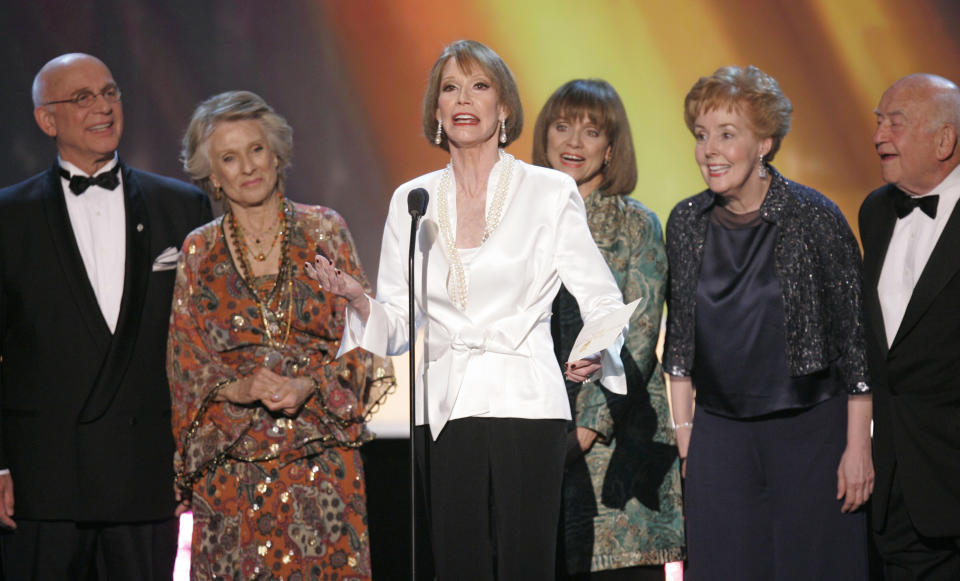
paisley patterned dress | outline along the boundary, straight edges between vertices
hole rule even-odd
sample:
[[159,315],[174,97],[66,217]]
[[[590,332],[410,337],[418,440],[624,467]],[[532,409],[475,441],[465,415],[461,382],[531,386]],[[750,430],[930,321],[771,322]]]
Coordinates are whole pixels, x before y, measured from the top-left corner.
[[[568,460],[564,477],[563,548],[568,572],[573,574],[666,563],[684,558],[684,536],[679,467],[663,374],[655,352],[658,339],[667,278],[667,265],[661,227],[656,215],[636,200],[625,196],[607,196],[596,190],[585,199],[589,228],[627,303],[641,297],[647,298],[633,314],[621,356],[628,383],[628,395],[618,396],[595,382],[567,383],[575,425],[598,432],[598,438],[586,454]],[[566,361],[582,323],[576,301],[562,288],[555,302],[552,329],[559,362]]]
[[[178,266],[168,346],[168,368],[173,406],[172,423],[178,449],[174,462],[180,488],[191,496],[194,515],[191,578],[224,580],[257,579],[305,580],[310,579],[367,579],[371,577],[363,472],[358,446],[370,439],[364,421],[394,385],[390,365],[359,349],[335,360],[344,323],[345,300],[316,290],[318,285],[306,277],[302,265],[321,252],[338,268],[367,284],[344,219],[328,208],[286,203],[287,247],[293,274],[280,290],[279,334],[276,313],[262,310],[233,262],[220,218],[194,231],[186,239]],[[285,376],[313,378],[316,389],[295,418],[272,413],[262,406],[212,401],[218,388],[249,375],[264,365]],[[271,289],[274,275],[255,278],[250,284]]]

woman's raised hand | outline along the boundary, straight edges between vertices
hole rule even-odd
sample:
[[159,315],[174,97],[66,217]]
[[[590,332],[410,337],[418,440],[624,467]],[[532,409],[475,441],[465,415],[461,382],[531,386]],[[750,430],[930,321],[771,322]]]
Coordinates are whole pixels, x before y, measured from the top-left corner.
[[370,311],[370,306],[363,287],[354,277],[336,268],[326,257],[317,254],[313,264],[309,263],[304,264],[305,271],[308,277],[319,283],[319,290],[328,292],[346,298],[351,308],[355,310],[365,323]]
[[319,283],[319,289],[343,297],[352,302],[364,294],[364,290],[361,284],[353,277],[336,268],[328,259],[321,255],[316,255],[313,265],[309,262],[304,264],[307,276]]

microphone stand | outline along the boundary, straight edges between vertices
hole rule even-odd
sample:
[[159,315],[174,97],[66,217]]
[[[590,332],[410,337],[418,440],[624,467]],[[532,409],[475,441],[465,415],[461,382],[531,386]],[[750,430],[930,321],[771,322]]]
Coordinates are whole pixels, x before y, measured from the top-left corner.
[[415,472],[416,468],[415,451],[415,405],[416,401],[415,380],[415,368],[416,364],[415,349],[416,332],[415,323],[415,304],[414,253],[417,227],[420,216],[412,215],[408,260],[409,284],[408,288],[409,368],[409,432],[410,436],[409,451],[410,519],[410,528],[411,550],[410,560],[411,570],[411,581],[415,581],[416,577],[416,481]]
[[415,370],[416,366],[415,286],[414,265],[414,257],[417,229],[420,218],[424,215],[428,198],[427,192],[422,187],[412,191],[408,196],[408,207],[411,217],[411,225],[408,258],[408,286],[409,374],[409,387],[410,391],[409,402],[409,474],[410,496],[410,528],[411,550],[410,558],[411,574],[411,580],[416,581],[416,469],[415,444],[416,376]]

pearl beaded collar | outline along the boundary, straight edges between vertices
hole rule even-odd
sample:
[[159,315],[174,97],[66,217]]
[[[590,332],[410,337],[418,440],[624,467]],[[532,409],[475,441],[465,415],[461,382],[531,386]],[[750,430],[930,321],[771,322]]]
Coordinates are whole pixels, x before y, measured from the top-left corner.
[[[456,307],[464,312],[467,306],[468,286],[459,250],[456,246],[450,219],[448,198],[453,171],[452,160],[444,170],[441,176],[437,194],[439,227],[446,255],[451,266],[447,279],[448,294]],[[512,177],[515,158],[510,154],[500,150],[500,162],[503,163],[492,202],[489,207],[484,231],[481,241],[481,245],[486,242],[490,235],[498,226],[501,220],[505,199]]]

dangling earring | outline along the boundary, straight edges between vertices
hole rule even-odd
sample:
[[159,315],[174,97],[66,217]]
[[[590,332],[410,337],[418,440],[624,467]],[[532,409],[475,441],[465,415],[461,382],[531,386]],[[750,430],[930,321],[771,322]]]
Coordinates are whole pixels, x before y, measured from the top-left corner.
[[507,140],[506,122],[504,118],[500,120],[500,131],[499,142],[502,144],[506,144]]
[[436,131],[433,142],[434,140],[435,145],[440,145],[442,140],[442,121],[437,119],[437,127]]
[[764,161],[764,155],[761,153],[759,162],[760,161],[758,169],[758,177],[762,180],[767,179],[768,175],[767,169],[766,169]]

